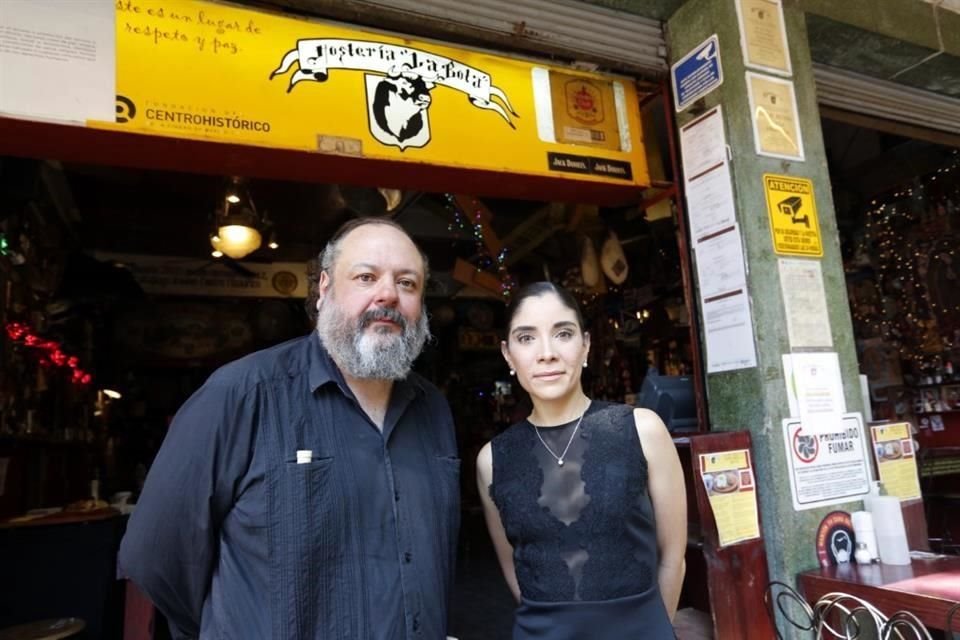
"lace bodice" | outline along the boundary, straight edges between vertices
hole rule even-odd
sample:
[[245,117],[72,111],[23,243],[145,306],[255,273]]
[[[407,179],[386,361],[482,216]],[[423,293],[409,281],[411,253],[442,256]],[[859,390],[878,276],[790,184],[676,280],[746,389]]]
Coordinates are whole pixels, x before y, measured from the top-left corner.
[[490,490],[513,550],[517,577],[523,598],[545,602],[606,600],[644,592],[653,585],[657,563],[656,529],[652,505],[647,490],[647,465],[636,431],[631,407],[595,401],[589,407],[575,436],[571,439],[577,421],[551,428],[539,428],[539,434],[556,456],[571,442],[562,466],[544,446],[530,421],[517,423],[493,439],[493,481]]

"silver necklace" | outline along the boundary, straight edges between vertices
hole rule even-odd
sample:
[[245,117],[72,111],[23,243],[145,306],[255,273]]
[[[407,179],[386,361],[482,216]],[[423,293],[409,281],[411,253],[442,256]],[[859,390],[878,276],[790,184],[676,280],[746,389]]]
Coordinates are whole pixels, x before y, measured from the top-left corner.
[[563,466],[565,457],[579,428],[589,404],[588,404],[579,417],[568,442],[562,453],[558,457],[547,444],[542,437],[537,426],[531,423],[539,440],[544,447],[557,462],[558,466]]

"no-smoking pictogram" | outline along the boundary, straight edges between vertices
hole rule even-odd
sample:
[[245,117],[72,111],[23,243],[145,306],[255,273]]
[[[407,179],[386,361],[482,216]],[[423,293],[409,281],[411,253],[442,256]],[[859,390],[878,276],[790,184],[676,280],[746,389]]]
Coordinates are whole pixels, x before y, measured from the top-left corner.
[[793,434],[792,443],[792,448],[795,456],[803,463],[809,463],[815,460],[819,451],[819,445],[814,435],[800,435],[802,428],[797,428]]

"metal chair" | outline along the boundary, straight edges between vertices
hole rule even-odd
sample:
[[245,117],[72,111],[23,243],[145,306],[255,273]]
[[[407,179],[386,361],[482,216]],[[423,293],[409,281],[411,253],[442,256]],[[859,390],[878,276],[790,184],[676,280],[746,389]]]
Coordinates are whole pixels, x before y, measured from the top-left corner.
[[[775,581],[769,584],[764,597],[766,609],[776,631],[778,640],[782,639],[773,608],[774,602],[786,622],[800,631],[809,631],[814,640],[825,640],[831,638],[841,638],[847,640],[863,640],[875,638],[879,640],[932,640],[930,633],[912,612],[899,611],[888,617],[867,601],[846,593],[836,592],[825,594],[812,607],[791,586]],[[951,620],[956,608],[949,615],[946,628],[950,629]],[[790,612],[784,604],[790,602],[794,610]]]

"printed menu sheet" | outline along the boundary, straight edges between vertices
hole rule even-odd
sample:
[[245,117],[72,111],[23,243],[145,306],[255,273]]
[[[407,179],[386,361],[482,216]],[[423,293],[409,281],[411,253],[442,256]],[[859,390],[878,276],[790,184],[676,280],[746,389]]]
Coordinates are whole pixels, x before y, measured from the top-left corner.
[[871,436],[879,477],[888,495],[896,496],[901,500],[920,498],[921,496],[916,459],[910,423],[887,424],[871,427]]
[[760,537],[755,480],[749,449],[700,454],[700,473],[717,526],[720,547]]

